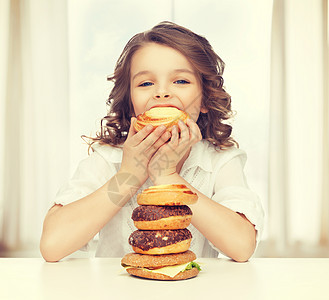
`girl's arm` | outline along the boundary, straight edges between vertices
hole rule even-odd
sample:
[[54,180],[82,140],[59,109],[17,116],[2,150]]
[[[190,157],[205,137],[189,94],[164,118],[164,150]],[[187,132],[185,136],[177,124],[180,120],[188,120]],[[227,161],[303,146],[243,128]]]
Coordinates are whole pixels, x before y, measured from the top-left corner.
[[100,230],[121,208],[131,197],[138,189],[138,182],[136,182],[136,186],[133,191],[131,184],[117,184],[117,191],[111,193],[111,189],[115,186],[115,182],[118,182],[118,178],[122,177],[122,173],[118,172],[103,186],[91,194],[77,201],[71,203],[64,206],[60,205],[56,205],[51,208],[45,218],[44,222],[42,235],[40,243],[40,250],[42,255],[46,261],[55,262],[76,251],[90,241]]
[[126,141],[123,146],[123,157],[121,167],[118,173],[113,176],[107,183],[89,195],[81,199],[64,206],[60,205],[53,206],[45,217],[42,235],[40,243],[40,250],[42,255],[46,261],[57,261],[79,249],[92,239],[115,215],[138,190],[148,177],[147,168],[148,163],[153,154],[168,140],[170,134],[166,133],[164,128],[158,127],[155,131],[151,125],[150,129],[146,127],[137,133],[132,126],[134,120],[132,120],[130,129]]

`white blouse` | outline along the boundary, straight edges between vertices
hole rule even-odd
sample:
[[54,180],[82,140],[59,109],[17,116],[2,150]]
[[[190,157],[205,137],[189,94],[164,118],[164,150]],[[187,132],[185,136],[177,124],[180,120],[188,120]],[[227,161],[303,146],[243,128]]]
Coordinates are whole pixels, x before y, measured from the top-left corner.
[[[244,151],[234,148],[216,151],[214,147],[209,142],[202,140],[193,146],[189,155],[182,167],[180,175],[183,178],[204,195],[236,212],[243,213],[254,226],[257,231],[257,245],[260,239],[264,222],[264,212],[260,201],[257,195],[249,189],[243,171],[246,160],[246,155]],[[71,179],[61,187],[55,198],[55,203],[64,205],[80,199],[90,194],[105,184],[120,168],[122,157],[122,149],[104,145],[95,144],[91,147],[95,151],[85,159],[80,162],[76,171]],[[136,230],[131,216],[134,209],[138,206],[136,196],[149,186],[153,185],[149,178],[138,191],[114,217],[100,230],[96,253],[96,257],[121,257],[133,250],[128,243],[128,239],[131,233]],[[193,237],[190,248],[199,257],[218,257],[220,251],[213,246],[193,225],[188,225]],[[88,244],[84,249],[88,250]]]

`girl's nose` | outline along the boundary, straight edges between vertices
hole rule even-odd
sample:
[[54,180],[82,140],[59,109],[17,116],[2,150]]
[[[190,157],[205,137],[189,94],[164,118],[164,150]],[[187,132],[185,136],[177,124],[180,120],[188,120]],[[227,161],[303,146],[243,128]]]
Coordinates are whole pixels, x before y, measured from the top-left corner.
[[170,98],[170,95],[167,93],[157,93],[155,96],[155,98],[160,100],[161,99],[166,99]]
[[154,95],[154,98],[157,100],[166,99],[164,100],[171,98],[171,95],[169,91],[156,91]]

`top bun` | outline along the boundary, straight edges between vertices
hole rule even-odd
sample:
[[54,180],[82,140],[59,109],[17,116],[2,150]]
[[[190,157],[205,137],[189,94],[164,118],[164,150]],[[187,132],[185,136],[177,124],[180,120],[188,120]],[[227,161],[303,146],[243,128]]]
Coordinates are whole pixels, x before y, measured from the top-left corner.
[[165,125],[170,132],[174,125],[177,125],[179,120],[182,120],[185,124],[189,117],[186,112],[182,111],[175,107],[154,107],[149,110],[144,112],[144,113],[137,116],[137,120],[134,125],[135,131],[139,131],[147,125],[150,124],[156,127],[161,125]]
[[137,195],[137,203],[140,205],[188,205],[196,203],[198,198],[197,194],[193,192],[183,184],[168,184],[166,185],[162,185],[152,186],[147,189],[145,189],[142,193]]

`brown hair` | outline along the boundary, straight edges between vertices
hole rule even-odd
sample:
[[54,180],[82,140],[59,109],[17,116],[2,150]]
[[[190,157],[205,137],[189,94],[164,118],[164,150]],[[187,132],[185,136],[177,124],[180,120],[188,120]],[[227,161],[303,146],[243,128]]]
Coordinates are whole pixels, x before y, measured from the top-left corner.
[[232,126],[222,122],[232,117],[231,102],[231,97],[223,88],[223,80],[222,76],[225,64],[221,59],[213,50],[207,39],[185,28],[171,22],[161,22],[150,30],[142,33],[137,34],[130,39],[123,50],[117,62],[114,74],[107,79],[114,82],[114,86],[106,103],[110,106],[110,110],[101,122],[101,129],[96,138],[92,138],[93,142],[100,141],[98,142],[117,146],[123,144],[126,139],[129,130],[131,117],[134,116],[134,110],[130,98],[130,67],[132,58],[135,52],[147,43],[156,43],[174,48],[184,55],[190,62],[198,73],[203,92],[201,105],[209,111],[206,113],[200,113],[197,123],[202,133],[202,137],[221,149],[230,147],[238,144],[231,136]]

